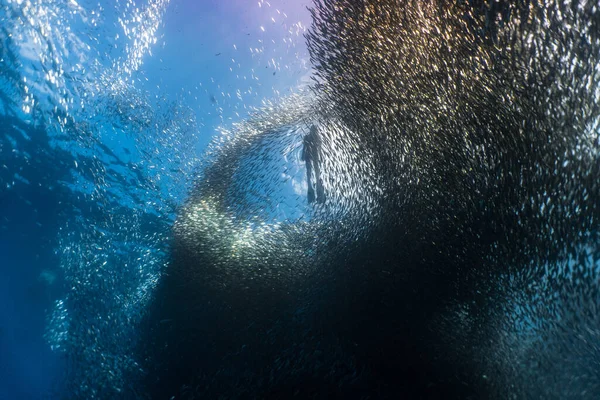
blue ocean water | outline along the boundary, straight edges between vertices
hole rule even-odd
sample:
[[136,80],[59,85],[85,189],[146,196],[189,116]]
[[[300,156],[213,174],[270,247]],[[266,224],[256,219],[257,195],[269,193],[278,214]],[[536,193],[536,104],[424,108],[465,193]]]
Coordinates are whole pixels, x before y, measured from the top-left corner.
[[[107,393],[128,393],[133,383],[123,378],[139,368],[130,355],[136,339],[135,325],[167,262],[165,255],[176,210],[192,184],[204,151],[213,137],[244,118],[266,100],[274,100],[305,85],[311,72],[303,37],[309,18],[305,1],[220,1],[117,0],[106,2],[63,0],[0,0],[0,399],[30,399],[84,397],[105,397]],[[72,370],[74,365],[90,365],[90,369]]]
[[[330,388],[361,397],[412,389],[447,394],[448,385],[475,392],[489,388],[501,398],[599,398],[600,389],[600,346],[597,212],[598,96],[598,9],[592,3],[563,0],[541,2],[457,1],[447,27],[433,3],[382,1],[317,2],[309,57],[304,38],[310,19],[306,0],[112,0],[0,0],[0,399],[143,398],[162,393],[218,393],[227,385],[233,394],[256,389],[272,394],[318,395]],[[326,135],[312,167],[322,166],[325,204],[307,205],[307,159],[302,160],[303,135],[320,125]],[[449,53],[446,41],[455,34],[467,52]],[[516,63],[494,70],[487,65],[503,59],[505,49]],[[449,83],[464,72],[475,88]],[[347,36],[347,17],[360,27]],[[506,26],[505,38],[497,37],[497,27]]]

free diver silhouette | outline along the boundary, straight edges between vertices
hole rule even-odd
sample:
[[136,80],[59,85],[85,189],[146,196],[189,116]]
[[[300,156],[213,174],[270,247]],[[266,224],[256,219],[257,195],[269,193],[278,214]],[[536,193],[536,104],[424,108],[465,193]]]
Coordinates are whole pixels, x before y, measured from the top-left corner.
[[321,204],[325,202],[325,194],[323,186],[323,182],[320,173],[320,166],[321,138],[315,125],[312,125],[308,134],[303,139],[303,146],[301,156],[301,160],[305,162],[306,168],[306,176],[308,188],[307,194],[308,202],[312,204],[315,200],[315,191],[312,180],[312,171],[314,168],[314,177],[316,189],[316,201]]

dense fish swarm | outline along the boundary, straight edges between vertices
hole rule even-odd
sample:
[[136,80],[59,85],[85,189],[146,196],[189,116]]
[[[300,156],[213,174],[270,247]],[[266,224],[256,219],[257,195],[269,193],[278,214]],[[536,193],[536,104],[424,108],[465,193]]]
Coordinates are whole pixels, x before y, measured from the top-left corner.
[[[174,225],[173,262],[156,295],[148,322],[148,337],[144,339],[149,391],[155,396],[186,398],[503,398],[600,398],[599,236],[600,6],[594,1],[518,1],[316,0],[312,10],[313,24],[307,38],[316,78],[311,92],[293,96],[258,113],[213,147],[197,185]],[[287,201],[282,180],[290,165],[281,160],[298,152],[311,126],[316,126],[322,141],[320,163],[326,201],[303,205],[303,217],[275,219],[273,210]]]

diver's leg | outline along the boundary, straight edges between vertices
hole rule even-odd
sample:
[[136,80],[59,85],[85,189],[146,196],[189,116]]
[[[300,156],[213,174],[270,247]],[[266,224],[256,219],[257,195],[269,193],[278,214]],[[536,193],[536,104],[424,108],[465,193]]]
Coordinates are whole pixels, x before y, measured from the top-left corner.
[[316,195],[317,195],[316,199],[318,203],[324,203],[325,201],[325,195],[324,191],[323,182],[320,176],[320,170],[319,159],[318,156],[314,166],[315,170],[316,191]]
[[308,203],[311,203],[315,201],[315,195],[314,190],[312,184],[312,167],[311,162],[307,160],[306,162],[307,182],[308,189],[307,193]]
[[324,203],[326,199],[324,190],[323,185],[322,179],[320,178],[319,178],[316,185],[317,202],[320,203]]

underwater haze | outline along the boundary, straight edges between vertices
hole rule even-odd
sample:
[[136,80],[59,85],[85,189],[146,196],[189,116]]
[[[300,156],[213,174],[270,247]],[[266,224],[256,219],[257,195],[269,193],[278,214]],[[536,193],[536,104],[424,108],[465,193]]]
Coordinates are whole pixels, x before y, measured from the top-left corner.
[[600,399],[600,4],[584,0],[112,0],[0,0],[0,399]]

